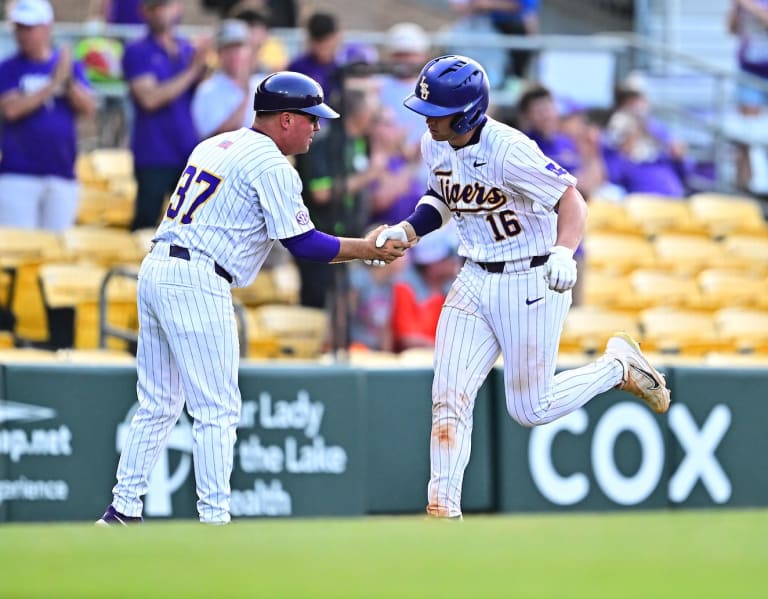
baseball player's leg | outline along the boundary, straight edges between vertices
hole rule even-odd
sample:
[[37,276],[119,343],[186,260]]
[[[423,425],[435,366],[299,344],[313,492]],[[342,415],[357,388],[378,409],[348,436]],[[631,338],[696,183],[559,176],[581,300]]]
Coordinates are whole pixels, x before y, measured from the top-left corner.
[[583,367],[555,374],[558,348],[563,325],[571,303],[570,292],[560,293],[549,290],[538,268],[533,271],[495,279],[493,292],[498,294],[498,311],[491,313],[490,318],[502,346],[508,413],[519,423],[525,426],[545,424],[576,410],[598,394],[607,391],[622,382],[623,370],[618,360],[610,357],[603,357]]
[[470,457],[474,405],[477,393],[499,355],[500,348],[492,331],[479,312],[479,296],[474,293],[479,287],[479,280],[464,269],[456,281],[447,299],[439,320],[436,337],[435,368],[432,391],[432,428],[430,442],[431,473],[428,488],[428,500],[427,513],[432,516],[452,517],[461,516],[461,495],[464,472]]
[[113,490],[113,506],[119,512],[130,517],[139,517],[142,512],[142,496],[147,492],[149,476],[179,417],[184,404],[179,382],[179,374],[166,337],[154,312],[155,288],[152,271],[157,265],[147,268],[146,259],[140,275],[138,293],[139,320],[140,326],[137,353],[137,391],[139,406],[133,418],[123,446],[117,471],[117,483]]
[[208,523],[229,523],[230,484],[236,431],[240,413],[240,395],[238,386],[239,346],[230,289],[226,281],[214,273],[212,266],[208,263],[197,265],[178,260],[180,276],[179,285],[163,289],[164,304],[174,308],[162,314],[163,328],[169,332],[169,341],[180,371],[181,381],[189,413],[193,420],[193,451],[200,521]]

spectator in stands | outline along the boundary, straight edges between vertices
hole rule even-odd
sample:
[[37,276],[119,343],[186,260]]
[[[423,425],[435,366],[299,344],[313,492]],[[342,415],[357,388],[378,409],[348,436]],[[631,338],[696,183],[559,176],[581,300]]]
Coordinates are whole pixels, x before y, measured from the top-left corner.
[[[371,154],[376,157],[381,156],[381,161],[385,162],[385,172],[370,185],[370,223],[399,223],[412,213],[425,188],[425,184],[420,174],[422,163],[419,154],[413,154],[412,145],[408,143],[408,133],[396,120],[395,113],[391,108],[382,106],[374,117],[370,138]],[[380,161],[374,157],[374,162]]]
[[[371,156],[367,139],[371,132],[373,118],[379,109],[378,104],[371,94],[360,90],[349,90],[344,94],[342,118],[332,122],[329,133],[324,137],[315,136],[311,150],[302,161],[296,161],[303,181],[304,200],[310,212],[310,217],[318,230],[335,235],[353,236],[362,233],[368,222],[370,213],[369,186],[386,174],[387,157],[382,155]],[[301,303],[306,306],[324,307],[332,269],[317,263],[298,260],[297,264],[301,275]]]
[[398,260],[382,267],[368,266],[361,261],[353,262],[349,268],[350,306],[350,335],[351,349],[365,349],[390,352],[394,350],[392,330],[392,302],[394,282],[408,262],[404,260]]
[[341,46],[341,33],[336,17],[328,13],[318,12],[311,15],[306,23],[307,45],[307,50],[289,63],[287,70],[299,72],[309,76],[321,84],[326,99],[333,103],[340,92],[338,80],[339,64],[337,60],[337,54]]
[[134,217],[131,228],[135,230],[156,225],[167,197],[174,191],[189,154],[199,140],[192,117],[191,104],[195,88],[205,73],[207,56],[212,43],[210,39],[201,39],[195,45],[174,31],[180,19],[182,6],[179,0],[142,0],[142,9],[147,25],[147,36],[126,45],[123,61],[123,73],[128,84],[135,115],[132,128],[131,149],[134,157],[135,173],[138,186]]
[[[732,0],[731,8],[728,14],[728,26],[731,33],[739,36],[738,62],[741,73],[760,78],[768,84],[768,0]],[[756,139],[754,134],[758,122],[764,123],[759,128],[764,129],[765,118],[759,122],[758,118],[765,115],[768,104],[768,93],[752,85],[740,84],[737,89],[737,100],[740,114],[746,121],[740,129],[746,129],[739,137],[745,141],[737,145],[737,183],[741,189],[749,191],[756,187],[768,185],[768,175],[765,182],[755,180],[757,175],[756,171],[768,169],[768,160],[765,148],[766,134],[762,134],[762,139]]]
[[250,34],[251,56],[251,71],[253,76],[261,78],[272,72],[285,69],[288,62],[288,52],[280,39],[270,33],[269,20],[263,12],[251,7],[236,5],[230,13],[230,17],[245,22],[249,28]]
[[107,23],[123,25],[140,24],[145,23],[141,8],[142,0],[90,0],[89,16],[94,20]]
[[61,231],[73,225],[76,220],[79,190],[74,171],[77,149],[76,117],[94,115],[96,102],[82,64],[72,59],[71,49],[65,45],[54,49],[51,38],[54,16],[52,7],[48,0],[18,0],[9,12],[18,51],[0,64],[0,111],[3,121],[0,167],[0,225],[27,228],[40,228]]
[[461,263],[456,251],[457,246],[454,229],[444,228],[426,235],[409,251],[410,263],[393,287],[392,320],[393,340],[395,351],[401,351],[411,348],[429,348],[434,346],[439,315],[449,289],[459,271]]
[[[488,23],[490,31],[507,35],[519,36],[534,35],[539,33],[539,0],[451,0],[454,10],[463,15],[476,18],[474,22],[470,22],[470,32],[473,28],[478,32],[482,32]],[[503,75],[507,77],[511,76],[521,79],[527,78],[529,65],[532,54],[529,50],[512,49],[507,54]],[[502,74],[494,75],[493,86],[501,85],[501,81],[494,80]],[[476,58],[477,53],[473,51],[472,56]],[[497,62],[491,59],[491,64]]]
[[[523,92],[518,102],[519,128],[538,144],[542,152],[577,177],[579,190],[586,199],[605,182],[605,170],[599,138],[583,119],[583,113],[579,107],[572,107],[567,119],[563,119],[554,98],[549,89],[540,85],[536,85]],[[563,129],[564,120],[568,120],[568,132]]]
[[392,109],[398,124],[408,132],[409,152],[420,153],[420,141],[425,131],[424,118],[412,111],[403,109],[403,99],[414,91],[420,69],[430,56],[430,39],[422,27],[412,22],[401,22],[390,27],[386,34],[384,62],[389,73],[380,77],[379,83],[381,104]]
[[200,84],[195,91],[192,104],[192,114],[198,134],[203,138],[242,127],[250,127],[253,120],[253,100],[258,81],[251,77],[251,50],[248,27],[242,20],[228,19],[220,23],[216,37],[218,64],[217,70]]
[[680,161],[685,161],[687,154],[686,144],[674,138],[666,126],[661,122],[653,117],[651,113],[651,103],[644,90],[642,81],[630,79],[617,87],[614,96],[613,112],[624,111],[635,115],[641,122],[646,133],[673,158]]
[[623,188],[625,193],[652,193],[682,199],[687,193],[686,183],[687,171],[686,164],[666,151],[653,136],[649,135],[641,118],[632,112],[618,111],[610,119],[606,130],[607,144],[604,154],[608,179]]

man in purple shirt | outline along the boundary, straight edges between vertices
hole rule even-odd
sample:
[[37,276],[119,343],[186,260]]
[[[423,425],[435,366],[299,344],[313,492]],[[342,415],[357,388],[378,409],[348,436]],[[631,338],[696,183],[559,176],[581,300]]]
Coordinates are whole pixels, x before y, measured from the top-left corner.
[[335,16],[325,13],[314,13],[308,20],[306,25],[307,41],[307,51],[294,59],[288,66],[286,70],[302,73],[312,78],[320,84],[326,98],[332,99],[336,97],[339,91],[339,65],[337,57],[341,42],[341,33]]
[[652,193],[681,199],[687,194],[686,183],[688,168],[685,162],[673,156],[660,145],[658,141],[645,130],[642,120],[635,114],[624,111],[617,111],[611,118],[606,129],[607,145],[604,151],[607,175],[610,181],[622,187],[626,193]]
[[18,0],[9,13],[19,51],[0,64],[0,111],[3,121],[0,168],[0,225],[23,228],[41,228],[60,231],[72,226],[76,220],[79,188],[73,172],[77,152],[76,115],[89,115],[95,112],[96,104],[81,63],[73,62],[70,47],[53,48],[51,41],[53,10],[48,0]]
[[206,67],[206,55],[210,48],[210,40],[206,39],[195,46],[188,40],[175,34],[174,30],[181,13],[181,3],[177,0],[142,0],[142,9],[148,28],[148,35],[126,46],[123,58],[123,74],[128,83],[135,114],[133,123],[131,145],[138,188],[132,230],[156,226],[167,196],[173,192],[190,153],[199,140],[192,118],[191,105],[194,90]]

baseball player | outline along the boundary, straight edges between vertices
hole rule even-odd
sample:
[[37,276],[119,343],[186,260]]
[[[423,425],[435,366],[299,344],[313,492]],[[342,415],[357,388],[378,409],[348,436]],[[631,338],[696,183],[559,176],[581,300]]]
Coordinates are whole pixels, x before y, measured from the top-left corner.
[[631,336],[621,333],[610,338],[604,356],[584,367],[555,374],[559,338],[571,301],[571,290],[578,276],[573,254],[583,235],[587,209],[573,176],[541,152],[534,142],[517,130],[486,116],[490,91],[486,72],[474,59],[450,54],[430,61],[423,67],[413,92],[403,101],[406,107],[426,117],[428,132],[423,135],[421,149],[429,170],[429,187],[412,214],[404,221],[381,232],[376,243],[397,239],[413,241],[453,220],[457,226],[461,254],[467,260],[447,296],[438,323],[432,393],[431,476],[428,487],[428,515],[439,517],[460,517],[463,474],[469,459],[475,397],[500,353],[503,357],[507,411],[514,420],[527,427],[548,423],[579,408],[596,395],[618,386],[644,400],[656,413],[666,413],[671,399],[663,377],[650,365]]
[[113,501],[97,525],[122,525],[141,521],[143,495],[147,492],[149,475],[184,406],[193,419],[193,454],[200,521],[220,525],[229,522],[230,484],[234,445],[241,404],[237,382],[239,349],[230,288],[250,285],[277,239],[297,257],[324,262],[340,262],[356,258],[380,260],[387,263],[402,255],[409,244],[397,240],[377,248],[374,242],[381,227],[364,239],[340,238],[317,232],[302,201],[300,177],[285,156],[307,152],[322,119],[340,116],[324,102],[321,86],[303,74],[284,71],[267,76],[254,94],[254,126],[220,134],[198,144],[192,152],[148,254],[141,265],[138,284],[139,330],[137,359],[139,408],[131,424],[118,466]]

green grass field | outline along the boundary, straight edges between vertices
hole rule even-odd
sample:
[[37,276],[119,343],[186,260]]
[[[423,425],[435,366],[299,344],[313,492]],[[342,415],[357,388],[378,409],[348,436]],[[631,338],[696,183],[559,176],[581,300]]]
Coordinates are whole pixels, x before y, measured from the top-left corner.
[[268,598],[425,597],[528,597],[599,598],[768,597],[768,510],[721,511],[652,512],[518,516],[469,516],[462,522],[431,521],[418,517],[241,521],[227,527],[205,527],[193,522],[150,523],[141,527],[101,529],[88,524],[11,525],[0,527],[0,598],[23,597],[263,597]]

